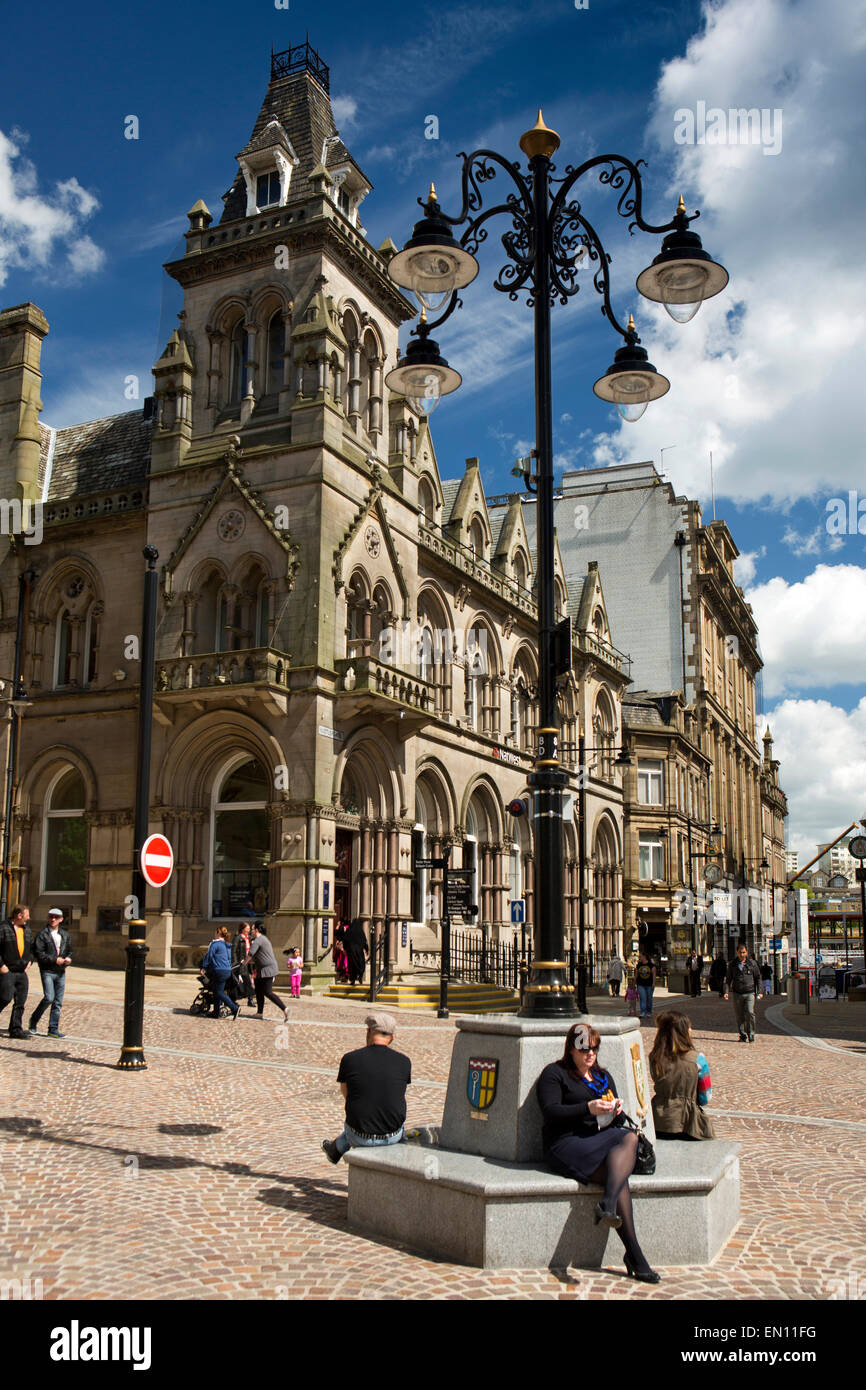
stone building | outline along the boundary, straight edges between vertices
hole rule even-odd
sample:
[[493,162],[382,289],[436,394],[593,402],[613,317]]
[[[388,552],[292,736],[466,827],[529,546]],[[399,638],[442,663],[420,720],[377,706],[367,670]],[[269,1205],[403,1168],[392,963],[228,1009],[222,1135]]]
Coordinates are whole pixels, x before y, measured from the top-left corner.
[[[175,846],[176,867],[168,886],[147,899],[150,966],[189,965],[216,922],[263,916],[278,949],[301,944],[309,979],[327,975],[334,920],[357,915],[386,941],[396,971],[436,952],[443,908],[441,875],[415,868],[415,859],[450,852],[452,865],[474,869],[476,931],[511,938],[509,899],[523,899],[533,920],[532,818],[512,819],[504,808],[526,791],[534,744],[536,661],[535,548],[519,497],[490,512],[475,458],[454,481],[442,477],[427,421],[383,384],[398,355],[397,330],[415,311],[387,276],[393,243],[373,249],[362,230],[359,209],[371,186],[335,130],[326,68],[309,44],[273,56],[268,92],[217,222],[201,200],[190,211],[185,254],[166,268],[185,293],[179,324],[154,368],[154,394],[142,410],[59,430],[40,420],[40,348],[49,324],[32,303],[0,313],[0,492],[41,504],[42,544],[3,535],[0,675],[13,664],[19,572],[32,561],[38,571],[24,617],[23,677],[31,702],[23,717],[11,839],[14,897],[27,901],[37,921],[58,902],[74,921],[78,961],[122,962],[130,877],[144,544],[160,552],[150,823]],[[572,789],[576,791],[578,730],[594,730],[585,834],[592,856],[591,942],[600,955],[622,947],[622,787],[612,753],[621,743],[621,696],[629,675],[616,649],[597,565],[560,564],[556,580],[560,615],[574,619],[573,669],[560,694]],[[566,825],[567,922],[577,923],[577,843],[573,820]]]
[[[653,813],[636,797],[640,768],[626,784],[634,789],[627,799],[626,925],[637,944],[638,911],[647,913],[655,946],[672,960],[681,953],[682,935],[675,936],[675,893],[690,880],[683,857],[691,821],[693,867],[698,893],[703,891],[701,868],[711,862],[717,867],[715,929],[700,937],[705,946],[726,950],[741,934],[751,949],[760,949],[767,912],[763,863],[772,842],[774,864],[785,848],[778,806],[778,778],[765,814],[762,763],[756,732],[756,682],[762,666],[754,617],[732,575],[737,548],[724,521],[704,523],[699,503],[678,495],[648,462],[565,473],[555,505],[558,541],[566,575],[581,574],[591,558],[604,576],[607,611],[618,647],[628,653],[637,705],[629,705],[626,720],[635,719],[635,744],[648,760],[674,762],[655,784],[659,810]],[[534,534],[534,507],[524,498],[528,528]],[[712,830],[718,853],[705,854]],[[671,778],[680,763],[680,790]],[[657,833],[664,828],[670,837],[666,847]],[[729,901],[733,921],[722,921]]]

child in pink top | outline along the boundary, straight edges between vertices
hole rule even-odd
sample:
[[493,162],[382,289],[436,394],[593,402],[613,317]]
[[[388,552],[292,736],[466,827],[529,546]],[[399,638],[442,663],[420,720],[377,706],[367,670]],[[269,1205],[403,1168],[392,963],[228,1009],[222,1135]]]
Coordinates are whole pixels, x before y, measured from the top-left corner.
[[303,963],[299,947],[295,946],[289,954],[287,962],[289,968],[291,993],[292,997],[299,998],[302,977]]

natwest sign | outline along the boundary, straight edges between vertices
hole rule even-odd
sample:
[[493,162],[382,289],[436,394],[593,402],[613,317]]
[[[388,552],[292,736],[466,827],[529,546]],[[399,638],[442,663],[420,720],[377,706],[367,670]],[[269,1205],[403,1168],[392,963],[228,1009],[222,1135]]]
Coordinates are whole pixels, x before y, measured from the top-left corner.
[[170,877],[173,869],[173,849],[166,837],[160,834],[153,834],[145,841],[140,853],[140,869],[147,883],[155,887],[163,887]]
[[511,749],[499,747],[495,747],[492,751],[492,756],[501,762],[514,766],[521,766],[521,758],[519,754]]

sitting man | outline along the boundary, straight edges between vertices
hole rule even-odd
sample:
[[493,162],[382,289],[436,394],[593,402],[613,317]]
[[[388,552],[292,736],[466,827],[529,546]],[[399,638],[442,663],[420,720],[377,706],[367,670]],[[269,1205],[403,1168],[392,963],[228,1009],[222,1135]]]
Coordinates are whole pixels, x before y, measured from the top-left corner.
[[366,1046],[342,1056],[337,1077],[345,1102],[346,1126],[334,1141],[324,1140],[321,1146],[331,1163],[336,1164],[350,1147],[368,1147],[393,1144],[403,1140],[406,1114],[405,1090],[411,1079],[411,1064],[408,1057],[391,1049],[396,1029],[394,1017],[386,1013],[372,1013],[366,1017]]

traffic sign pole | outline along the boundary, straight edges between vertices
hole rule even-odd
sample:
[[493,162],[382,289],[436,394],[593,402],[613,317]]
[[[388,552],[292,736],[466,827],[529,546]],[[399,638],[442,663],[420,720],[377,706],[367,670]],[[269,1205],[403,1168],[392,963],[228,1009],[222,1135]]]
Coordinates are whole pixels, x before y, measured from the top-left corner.
[[143,1050],[143,1023],[146,946],[146,897],[147,883],[143,870],[141,855],[148,836],[154,683],[155,640],[158,578],[155,566],[159,554],[155,547],[148,545],[142,551],[148,565],[144,577],[143,611],[140,650],[140,668],[137,773],[132,876],[133,918],[129,923],[124,999],[124,1027],[122,1048],[117,1068],[126,1071],[139,1071],[147,1068]]

